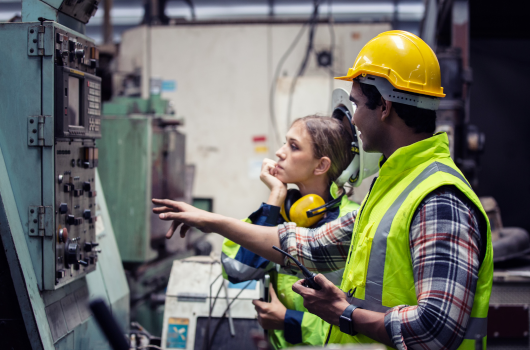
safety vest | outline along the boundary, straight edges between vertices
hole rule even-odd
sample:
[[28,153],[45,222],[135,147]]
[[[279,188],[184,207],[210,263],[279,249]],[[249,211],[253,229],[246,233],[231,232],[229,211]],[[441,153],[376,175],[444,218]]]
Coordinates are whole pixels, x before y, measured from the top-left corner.
[[[481,339],[485,350],[487,317],[493,277],[493,255],[490,226],[487,216],[478,198],[451,158],[448,145],[448,139],[446,133],[439,133],[427,139],[399,149],[390,156],[380,168],[379,176],[362,204],[354,226],[352,243],[341,286],[343,292],[349,292],[348,301],[367,310],[384,312],[395,306],[402,305],[418,305],[409,244],[409,229],[416,209],[422,200],[435,189],[445,185],[454,185],[480,210],[487,225],[487,242],[485,255],[479,270],[477,286],[470,318],[466,325],[464,339],[459,349],[475,349],[475,339]],[[376,342],[362,334],[351,336],[341,332],[335,325],[331,330],[329,343],[371,343]]]
[[[302,344],[307,345],[322,345],[329,330],[329,324],[325,322],[317,316],[309,313],[303,305],[303,298],[298,294],[292,291],[292,284],[305,277],[298,271],[285,269],[279,265],[273,263],[267,264],[261,264],[261,267],[254,267],[247,265],[243,262],[236,259],[237,254],[241,247],[237,244],[225,238],[223,245],[221,261],[223,266],[223,275],[226,279],[230,279],[239,282],[260,278],[269,272],[271,279],[271,283],[275,288],[278,298],[286,308],[293,310],[305,312],[302,322],[301,332],[302,334]],[[283,330],[272,330],[268,332],[271,345],[276,349],[291,347],[294,345],[287,341]],[[358,204],[349,200],[345,195],[339,205],[339,218],[359,208]],[[323,274],[335,284],[340,285],[344,271],[344,268],[336,271]],[[336,185],[332,184],[330,192],[333,198],[337,198],[338,193],[338,189]],[[249,219],[243,220],[252,223]]]

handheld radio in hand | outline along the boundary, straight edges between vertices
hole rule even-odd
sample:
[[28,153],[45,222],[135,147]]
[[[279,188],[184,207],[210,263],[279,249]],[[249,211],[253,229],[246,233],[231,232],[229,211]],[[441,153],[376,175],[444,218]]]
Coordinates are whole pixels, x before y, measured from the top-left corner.
[[273,246],[273,250],[274,249],[285,255],[294,261],[299,268],[300,268],[305,278],[304,282],[302,284],[307,287],[317,290],[321,290],[321,286],[314,280],[315,275],[317,274],[311,272],[296,259],[292,256],[286,252],[275,246]]

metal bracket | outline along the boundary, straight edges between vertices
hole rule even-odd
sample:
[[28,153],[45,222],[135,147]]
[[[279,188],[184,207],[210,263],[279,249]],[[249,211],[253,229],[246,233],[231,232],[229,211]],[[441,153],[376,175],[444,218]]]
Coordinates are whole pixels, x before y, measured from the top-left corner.
[[53,34],[53,27],[50,25],[37,25],[28,27],[28,56],[52,56],[54,47]]
[[53,118],[50,116],[29,116],[28,119],[28,146],[33,146],[48,147],[53,145],[54,139],[54,129]]
[[52,206],[29,206],[28,224],[29,236],[40,236],[53,237],[53,213]]

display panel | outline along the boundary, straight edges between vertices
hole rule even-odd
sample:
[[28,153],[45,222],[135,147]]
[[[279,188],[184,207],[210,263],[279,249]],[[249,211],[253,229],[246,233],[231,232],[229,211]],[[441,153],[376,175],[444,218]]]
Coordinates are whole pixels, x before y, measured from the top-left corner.
[[80,82],[79,78],[73,76],[69,76],[68,79],[68,113],[69,126],[80,126]]

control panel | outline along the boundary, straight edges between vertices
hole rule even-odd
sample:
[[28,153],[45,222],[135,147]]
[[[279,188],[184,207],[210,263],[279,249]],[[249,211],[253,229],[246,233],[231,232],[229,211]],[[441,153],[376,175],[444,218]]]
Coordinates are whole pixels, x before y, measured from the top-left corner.
[[55,288],[58,288],[96,269],[99,250],[103,249],[96,240],[96,227],[97,223],[96,210],[95,170],[98,164],[98,149],[95,141],[101,137],[101,79],[94,74],[98,64],[99,54],[93,43],[59,28],[55,28],[55,152],[54,156],[55,175],[55,256]]

